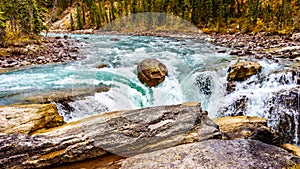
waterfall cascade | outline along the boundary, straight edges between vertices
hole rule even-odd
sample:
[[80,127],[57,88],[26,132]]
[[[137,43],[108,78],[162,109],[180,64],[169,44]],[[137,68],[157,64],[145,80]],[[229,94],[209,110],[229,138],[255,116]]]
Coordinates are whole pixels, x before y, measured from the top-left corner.
[[[96,90],[92,95],[85,96],[67,103],[72,111],[66,111],[61,103],[57,103],[60,113],[64,115],[66,121],[71,121],[87,116],[115,110],[134,109],[145,107],[176,104],[190,101],[201,102],[203,109],[208,111],[210,118],[233,115],[239,115],[260,116],[268,119],[268,125],[275,130],[285,133],[286,140],[295,143],[299,143],[299,85],[297,79],[300,75],[287,65],[266,61],[256,60],[263,66],[261,73],[241,82],[236,82],[235,90],[229,93],[226,91],[227,81],[227,70],[230,65],[236,62],[237,58],[224,53],[217,53],[214,46],[204,40],[133,36],[84,35],[69,35],[73,38],[77,38],[81,43],[81,54],[87,56],[85,60],[59,65],[44,65],[28,67],[9,73],[0,74],[0,105],[22,102],[27,96],[38,95],[42,92],[84,87]],[[169,76],[159,86],[150,88],[139,82],[136,75],[136,65],[145,58],[156,58],[166,65],[169,71]],[[100,86],[109,86],[110,90],[106,92],[97,92],[96,88]],[[100,64],[107,64],[106,68],[99,69],[95,68]],[[110,41],[115,37],[120,41]]]

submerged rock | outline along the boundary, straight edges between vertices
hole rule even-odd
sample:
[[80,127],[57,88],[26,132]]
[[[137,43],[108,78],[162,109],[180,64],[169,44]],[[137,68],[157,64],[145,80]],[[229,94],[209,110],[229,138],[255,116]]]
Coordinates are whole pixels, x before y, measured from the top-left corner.
[[220,130],[222,134],[222,138],[225,140],[230,140],[238,138],[252,139],[261,141],[268,144],[278,145],[279,143],[278,135],[274,132],[268,127],[267,126],[267,119],[258,117],[242,116],[229,116],[225,117],[219,118],[213,120],[219,127]]
[[139,63],[137,67],[138,77],[141,82],[146,84],[150,87],[156,86],[165,80],[165,76],[167,76],[168,72],[166,66],[159,61],[155,59],[146,59]]
[[16,105],[4,106],[0,106],[0,122],[1,120],[0,129],[0,133],[7,133],[5,134],[14,133],[19,133],[28,134],[33,132],[39,129],[55,127],[59,126],[64,124],[63,117],[59,115],[58,111],[55,104],[31,104],[27,105]]
[[237,169],[254,168],[282,168],[287,167],[292,164],[294,165],[300,163],[300,159],[296,156],[281,148],[266,144],[256,140],[237,139],[235,140],[210,140],[202,142],[188,144],[157,151],[145,154],[138,155],[127,159],[122,162],[121,167],[123,169],[137,169],[144,168],[142,169],[165,168],[186,168],[209,169],[214,169],[219,168],[226,169],[233,168]]
[[242,81],[247,79],[253,75],[254,75],[260,72],[262,67],[259,63],[248,61],[244,61],[242,62],[238,62],[231,66],[230,67],[228,71],[228,81]]

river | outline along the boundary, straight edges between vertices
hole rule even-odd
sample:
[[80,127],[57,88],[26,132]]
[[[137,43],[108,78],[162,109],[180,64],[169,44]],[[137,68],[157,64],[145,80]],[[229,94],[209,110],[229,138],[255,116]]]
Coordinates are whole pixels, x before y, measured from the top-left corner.
[[[247,115],[264,117],[268,119],[268,125],[275,130],[279,130],[278,126],[283,115],[287,114],[294,120],[286,132],[291,132],[293,138],[291,142],[298,143],[299,125],[299,92],[298,97],[298,107],[294,108],[281,106],[279,111],[276,100],[278,93],[287,91],[298,87],[293,72],[289,71],[288,65],[265,60],[254,60],[263,66],[262,72],[258,75],[236,84],[236,90],[228,95],[226,90],[228,66],[237,61],[237,57],[224,53],[218,53],[215,46],[202,38],[193,39],[183,38],[170,38],[142,36],[83,35],[67,35],[79,41],[81,55],[85,56],[85,59],[69,63],[31,66],[7,73],[0,74],[0,105],[19,103],[25,97],[49,91],[72,89],[83,87],[94,88],[98,86],[110,86],[110,90],[106,92],[98,92],[75,101],[67,103],[73,108],[73,112],[66,112],[59,103],[57,103],[60,113],[64,116],[66,121],[73,121],[84,117],[109,111],[135,109],[154,106],[178,104],[184,102],[201,102],[202,108],[208,112],[211,118],[232,115]],[[136,70],[137,64],[147,58],[155,58],[165,64],[169,72],[165,81],[156,87],[150,88],[139,82]],[[109,65],[101,69],[96,68],[100,64]],[[58,34],[50,34],[50,36],[58,36]]]

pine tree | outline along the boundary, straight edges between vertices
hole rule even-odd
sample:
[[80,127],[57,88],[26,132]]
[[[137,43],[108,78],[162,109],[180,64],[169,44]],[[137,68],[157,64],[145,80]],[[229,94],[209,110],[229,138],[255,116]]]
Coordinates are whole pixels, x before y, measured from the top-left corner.
[[37,34],[38,36],[41,32],[41,31],[45,29],[44,25],[43,27],[43,22],[39,13],[39,9],[37,5],[36,0],[32,0],[32,4],[33,20],[33,33]]
[[199,11],[201,8],[201,4],[200,0],[194,0],[194,1],[192,5],[192,18],[191,18],[193,25],[194,23],[197,27],[199,25],[200,21],[199,22],[200,17],[201,16],[199,16],[201,12]]
[[70,28],[72,32],[73,30],[74,32],[75,28],[73,17],[71,12],[70,14]]
[[0,42],[3,42],[5,37],[5,33],[6,23],[6,18],[4,16],[4,12],[1,12],[0,10]]
[[80,29],[80,31],[83,27],[81,19],[81,12],[79,8],[79,0],[77,0],[76,7],[76,17],[77,25],[77,29]]
[[33,15],[32,8],[29,3],[31,1],[27,1],[27,0],[25,1],[19,1],[13,5],[13,8],[17,11],[17,15],[13,16],[16,22],[16,26],[14,31],[18,31],[19,30],[24,33],[26,34],[30,34],[33,30]]
[[82,0],[82,6],[81,4],[82,10],[82,25],[85,26],[86,24],[85,11],[84,5],[84,1]]

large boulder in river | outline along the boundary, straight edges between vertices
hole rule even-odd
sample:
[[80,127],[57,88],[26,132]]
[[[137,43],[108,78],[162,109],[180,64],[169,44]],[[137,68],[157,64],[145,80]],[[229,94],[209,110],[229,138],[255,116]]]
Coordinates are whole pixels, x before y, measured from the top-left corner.
[[19,133],[28,134],[33,132],[39,129],[55,127],[64,124],[63,117],[59,115],[58,111],[55,104],[30,104],[28,105],[18,105],[0,106],[0,133],[6,133],[4,134],[15,133]]
[[124,160],[121,165],[121,169],[137,169],[144,168],[142,169],[165,168],[186,168],[209,169],[216,169],[220,168],[225,169],[233,169],[270,168],[274,168],[278,169],[295,165],[300,163],[300,159],[295,155],[281,148],[255,140],[241,139],[237,139],[233,140],[211,140],[183,145],[153,152],[139,155]]
[[243,62],[238,62],[234,64],[231,66],[230,67],[228,71],[229,72],[228,76],[228,80],[231,81],[242,81],[247,79],[253,75],[254,75],[260,72],[262,67],[259,63],[248,61],[241,61]]
[[137,69],[138,74],[138,78],[141,82],[146,84],[150,87],[156,86],[165,80],[165,76],[167,76],[168,72],[168,71],[165,65],[156,59],[145,59],[140,63],[138,64]]
[[228,117],[217,118],[212,120],[219,126],[219,128],[222,134],[222,138],[225,140],[232,140],[238,138],[252,139],[261,141],[268,144],[279,145],[279,138],[277,134],[268,127],[267,126],[267,119],[255,116],[226,116]]

